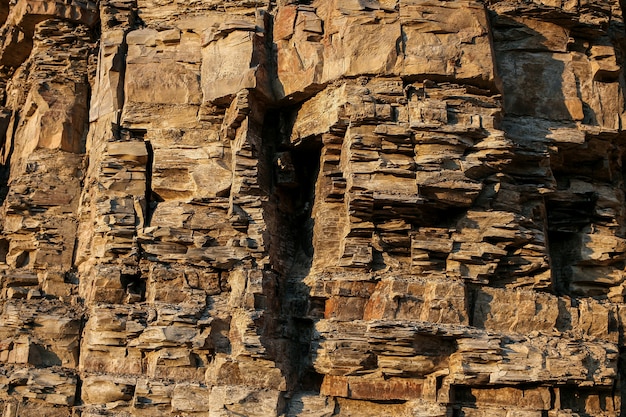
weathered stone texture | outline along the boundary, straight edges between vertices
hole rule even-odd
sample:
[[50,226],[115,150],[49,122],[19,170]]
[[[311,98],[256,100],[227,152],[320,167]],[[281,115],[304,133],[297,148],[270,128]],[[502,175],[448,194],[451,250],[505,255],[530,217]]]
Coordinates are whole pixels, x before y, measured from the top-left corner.
[[614,0],[563,1],[289,0],[240,1],[72,0],[0,0],[0,413],[1,417],[226,416],[613,417],[626,414],[624,352],[626,309],[625,42],[621,4]]

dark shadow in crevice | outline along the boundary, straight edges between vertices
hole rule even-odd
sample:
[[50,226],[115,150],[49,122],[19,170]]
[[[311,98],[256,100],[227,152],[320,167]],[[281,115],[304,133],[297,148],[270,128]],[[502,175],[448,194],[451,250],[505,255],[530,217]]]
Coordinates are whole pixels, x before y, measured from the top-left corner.
[[[14,139],[17,129],[19,118],[19,114],[16,112],[8,112],[3,115],[0,113],[0,150],[1,154],[0,175],[0,205],[3,204],[8,194],[9,188],[8,183],[10,175],[11,165],[11,159],[14,152]],[[10,127],[12,132],[8,132]]]
[[483,285],[468,283],[465,290],[467,302],[467,309],[469,322],[469,326],[485,329],[485,320],[489,317],[491,311],[491,301],[493,300],[493,296],[486,292],[482,291]]
[[293,123],[293,107],[271,109],[266,113],[263,129],[263,160],[268,199],[264,206],[269,238],[269,252],[272,268],[277,278],[276,296],[278,303],[275,312],[279,327],[283,329],[283,333],[272,336],[268,334],[263,335],[267,345],[275,344],[272,338],[283,339],[285,355],[275,358],[287,381],[287,391],[292,392],[300,391],[319,392],[322,379],[312,368],[310,354],[310,343],[312,338],[314,321],[307,315],[310,308],[310,289],[303,281],[309,274],[313,258],[313,221],[312,214],[322,146],[321,141],[314,139],[293,144],[289,140]]
[[9,0],[0,0],[0,26],[1,26],[6,22],[9,12]]
[[553,292],[557,295],[567,295],[571,294],[572,273],[572,266],[578,261],[581,243],[580,234],[572,232],[564,232],[548,230],[548,237],[552,276],[552,286]]
[[141,274],[139,273],[137,274],[122,274],[120,279],[122,288],[126,290],[127,297],[127,301],[137,302],[145,300],[146,284],[146,280],[142,278]]

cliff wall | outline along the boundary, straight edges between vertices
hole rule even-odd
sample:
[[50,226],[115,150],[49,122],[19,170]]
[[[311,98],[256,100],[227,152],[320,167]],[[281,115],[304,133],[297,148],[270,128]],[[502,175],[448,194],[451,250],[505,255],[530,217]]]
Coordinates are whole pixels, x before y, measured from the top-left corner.
[[625,32],[621,5],[613,0],[309,0],[62,0],[0,0],[0,413],[1,417],[212,416],[614,417],[625,414],[626,238]]

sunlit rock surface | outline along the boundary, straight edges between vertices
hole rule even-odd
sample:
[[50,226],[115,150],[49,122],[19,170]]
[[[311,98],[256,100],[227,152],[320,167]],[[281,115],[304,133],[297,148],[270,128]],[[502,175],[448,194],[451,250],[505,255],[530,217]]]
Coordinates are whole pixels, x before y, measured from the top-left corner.
[[195,416],[615,417],[625,415],[626,243],[625,31],[620,3],[613,0],[556,1],[322,0],[172,0],[0,0],[0,417]]

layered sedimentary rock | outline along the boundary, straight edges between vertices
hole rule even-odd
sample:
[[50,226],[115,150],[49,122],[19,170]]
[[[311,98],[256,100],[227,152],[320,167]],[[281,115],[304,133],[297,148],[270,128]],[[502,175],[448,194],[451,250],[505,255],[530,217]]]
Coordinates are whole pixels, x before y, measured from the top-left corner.
[[530,417],[619,416],[626,410],[623,361],[626,323],[626,266],[624,25],[620,3],[612,0],[562,1],[314,0],[310,1],[0,0],[0,201],[0,410],[3,416],[415,416]]

